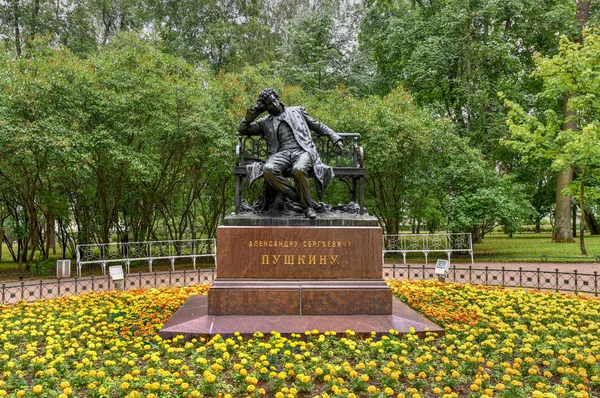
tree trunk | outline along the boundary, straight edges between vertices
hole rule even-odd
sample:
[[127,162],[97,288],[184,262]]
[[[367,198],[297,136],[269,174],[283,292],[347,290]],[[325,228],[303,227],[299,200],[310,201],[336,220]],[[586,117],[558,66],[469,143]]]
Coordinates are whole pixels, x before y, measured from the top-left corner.
[[47,260],[49,256],[50,250],[52,243],[53,234],[52,232],[54,229],[54,220],[52,216],[52,214],[48,213],[46,217],[46,229],[44,239],[45,237],[45,246],[44,259]]
[[585,217],[584,196],[585,168],[582,168],[580,179],[580,185],[579,202],[581,214],[580,225],[580,244],[581,254],[587,256],[587,252],[585,247],[584,236]]
[[9,240],[9,237],[3,232],[0,236],[0,245],[1,245],[3,240],[6,244],[8,250],[11,255],[13,262],[17,262],[18,260],[18,254],[15,254],[13,247],[13,240],[12,236]]
[[19,56],[22,54],[21,42],[20,33],[20,29],[19,25],[20,21],[20,15],[19,0],[12,0],[14,1],[13,6],[13,19],[14,25],[15,41],[15,45],[16,51]]
[[50,238],[52,250],[52,254],[55,255],[56,255],[56,232],[55,223],[53,219],[52,229],[51,227],[50,234],[51,234]]
[[[570,223],[571,211],[571,197],[562,195],[562,190],[566,188],[572,180],[573,172],[572,165],[558,172],[556,188],[556,219],[554,237],[554,242],[574,242]],[[576,0],[576,7],[575,22],[579,28],[577,37],[572,40],[583,43],[581,31],[589,19],[590,7],[590,0]],[[564,92],[563,95],[563,102],[562,115],[563,119],[562,130],[576,130],[578,126],[575,117],[575,112],[568,109],[569,93]]]
[[583,38],[581,33],[585,25],[589,20],[591,5],[591,0],[576,0],[576,8],[575,21],[578,26],[579,34],[576,40],[583,44]]
[[592,211],[586,211],[585,214],[585,220],[591,235],[600,235],[600,226],[594,215]]
[[577,207],[578,206],[574,205],[572,207],[572,222],[573,228],[572,226],[573,232],[573,237],[576,238],[577,236]]
[[566,189],[572,178],[573,170],[571,166],[558,172],[556,187],[556,200],[555,219],[554,242],[574,242],[572,234],[571,217],[571,196],[563,195],[562,191]]
[[541,219],[538,217],[536,217],[535,224],[535,233],[541,233]]

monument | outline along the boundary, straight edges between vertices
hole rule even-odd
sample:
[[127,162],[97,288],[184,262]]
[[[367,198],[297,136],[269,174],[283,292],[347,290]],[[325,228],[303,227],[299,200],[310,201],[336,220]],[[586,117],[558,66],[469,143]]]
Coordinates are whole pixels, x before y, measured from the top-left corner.
[[[442,329],[394,298],[382,275],[382,230],[376,218],[365,214],[363,202],[363,151],[358,145],[358,134],[338,134],[322,123],[312,118],[303,107],[285,107],[274,89],[266,89],[261,92],[255,105],[249,108],[239,127],[236,202],[236,213],[227,216],[217,231],[217,276],[207,296],[192,296],[164,326],[160,333],[165,339],[182,334],[188,337],[203,335],[264,332],[301,333],[307,330],[335,331],[342,332],[349,329],[359,333],[387,333],[391,328],[405,333],[411,328],[422,333],[427,330],[443,333]],[[310,198],[310,178],[314,180],[319,200],[332,178],[347,178],[353,199],[359,198],[359,204],[333,207]],[[249,185],[263,177],[264,181],[260,198],[251,206],[241,204],[241,189],[244,175]],[[334,158],[343,160],[332,167],[321,160]],[[254,150],[261,139],[268,150]],[[246,137],[258,137],[258,141],[245,141]],[[269,115],[257,119],[266,110]]]

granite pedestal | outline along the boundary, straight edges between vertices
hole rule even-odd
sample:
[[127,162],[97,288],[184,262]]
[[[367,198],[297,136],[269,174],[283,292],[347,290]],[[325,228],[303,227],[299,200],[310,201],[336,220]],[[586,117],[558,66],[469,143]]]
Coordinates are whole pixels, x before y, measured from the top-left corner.
[[280,218],[237,215],[226,217],[224,225],[217,229],[217,277],[206,297],[191,297],[167,323],[159,333],[166,338],[181,334],[189,337],[202,335],[264,332],[301,333],[307,330],[342,331],[349,329],[363,333],[387,333],[391,328],[405,333],[412,327],[419,332],[428,328],[439,333],[443,330],[419,315],[397,300],[393,299],[391,290],[382,278],[382,231],[374,217],[367,216],[318,218],[314,220],[302,218]]

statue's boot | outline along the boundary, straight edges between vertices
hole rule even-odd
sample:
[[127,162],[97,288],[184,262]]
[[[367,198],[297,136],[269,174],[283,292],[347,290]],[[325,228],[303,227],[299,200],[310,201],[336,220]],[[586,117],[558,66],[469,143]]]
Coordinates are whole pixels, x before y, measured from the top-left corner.
[[310,207],[304,209],[305,216],[310,219],[315,219],[317,216],[315,210]]

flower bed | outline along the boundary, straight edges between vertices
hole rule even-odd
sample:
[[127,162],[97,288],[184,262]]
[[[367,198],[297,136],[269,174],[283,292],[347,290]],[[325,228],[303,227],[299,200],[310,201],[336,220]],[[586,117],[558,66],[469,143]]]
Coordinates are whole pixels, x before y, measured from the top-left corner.
[[0,307],[0,340],[3,349],[0,355],[0,396],[178,397],[189,396],[296,396],[443,397],[474,396],[514,397],[595,396],[600,395],[600,300],[591,297],[532,292],[427,281],[390,281],[390,285],[400,298],[446,328],[446,336],[436,339],[432,336],[420,340],[415,335],[399,336],[393,331],[380,338],[358,339],[351,330],[343,335],[315,331],[286,338],[275,333],[265,336],[258,332],[253,339],[215,337],[208,341],[161,340],[156,332],[189,295],[206,293],[207,287],[156,289],[92,294]]

